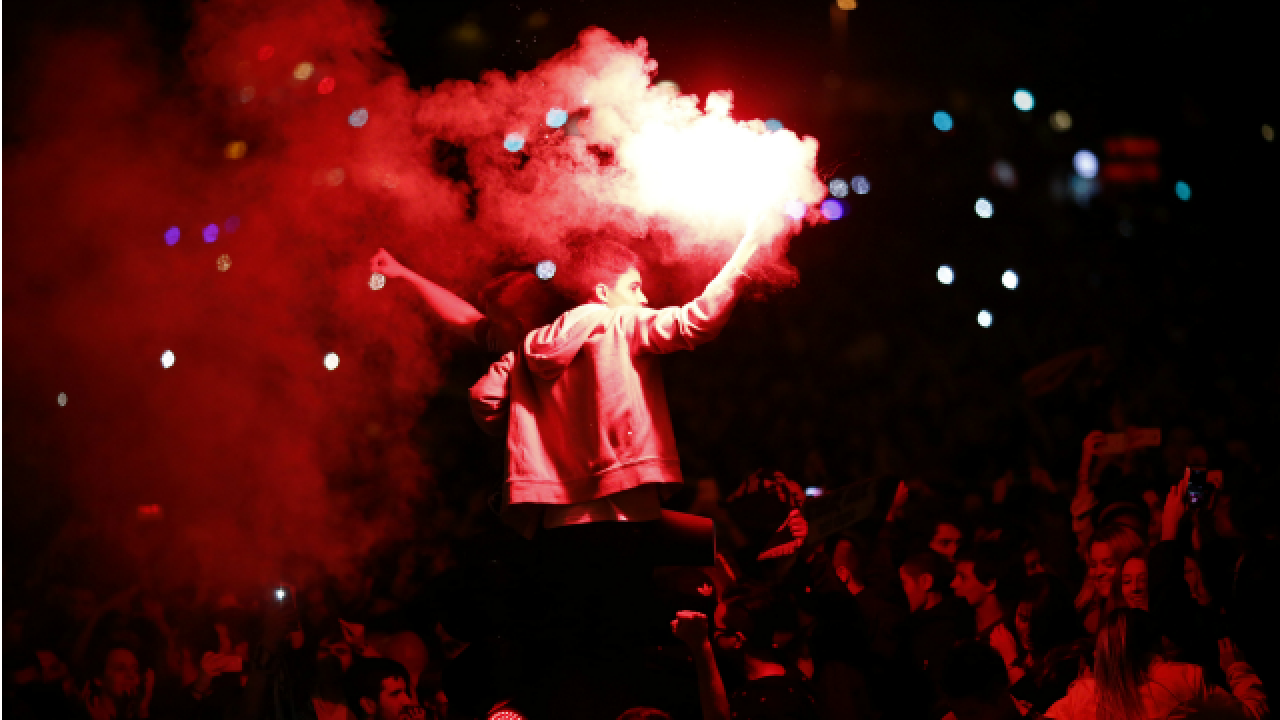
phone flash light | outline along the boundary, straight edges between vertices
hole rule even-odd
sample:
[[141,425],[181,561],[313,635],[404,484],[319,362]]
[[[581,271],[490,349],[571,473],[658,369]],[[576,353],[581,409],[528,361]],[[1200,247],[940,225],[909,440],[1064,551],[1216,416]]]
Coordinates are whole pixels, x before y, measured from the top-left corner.
[[823,494],[823,488],[819,487],[807,487],[805,490],[805,495],[808,497],[821,497]]
[[286,591],[282,588],[278,588],[275,593],[277,600],[283,602],[286,596]]

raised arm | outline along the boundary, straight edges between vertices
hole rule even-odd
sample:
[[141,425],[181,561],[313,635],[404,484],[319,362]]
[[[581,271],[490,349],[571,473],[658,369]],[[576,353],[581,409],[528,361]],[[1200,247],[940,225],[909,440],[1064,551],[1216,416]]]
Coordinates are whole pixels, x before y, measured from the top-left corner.
[[628,309],[621,317],[633,352],[666,353],[693,348],[714,338],[726,323],[740,286],[747,278],[744,271],[751,258],[760,246],[761,240],[756,231],[756,224],[753,218],[731,257],[701,295],[685,305],[654,310],[644,308]]
[[687,645],[691,652],[697,674],[701,709],[703,720],[730,720],[730,714],[728,698],[717,666],[708,634],[708,621],[704,614],[691,611],[678,611],[676,619],[671,621],[672,632]]
[[485,320],[485,316],[469,303],[403,265],[384,249],[380,249],[370,261],[371,271],[380,273],[389,278],[401,278],[407,280],[418,292],[426,303],[430,311],[437,316],[456,334],[472,342],[483,344],[483,338],[477,338],[477,327]]

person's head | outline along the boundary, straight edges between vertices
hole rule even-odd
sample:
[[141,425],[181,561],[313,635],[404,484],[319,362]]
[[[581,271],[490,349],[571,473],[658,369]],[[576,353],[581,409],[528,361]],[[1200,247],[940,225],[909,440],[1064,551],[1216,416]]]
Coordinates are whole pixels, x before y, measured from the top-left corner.
[[1115,576],[1124,560],[1145,544],[1136,532],[1128,526],[1120,524],[1111,524],[1099,528],[1090,540],[1087,559],[1090,570],[1090,575],[1096,594],[1103,598],[1109,597]]
[[601,303],[611,308],[647,306],[648,301],[642,289],[639,258],[632,250],[598,232],[595,236],[575,239],[572,243],[571,258],[563,273],[562,287],[566,287],[566,293],[573,301]]
[[1009,682],[1008,673],[1002,658],[988,643],[967,640],[957,644],[948,652],[939,678],[939,686],[946,702],[958,720],[988,720],[1017,717],[1018,713],[1009,697]]
[[1113,582],[1113,586],[1110,597],[1115,601],[1118,607],[1129,607],[1149,612],[1148,572],[1146,547],[1131,554],[1122,562]]
[[513,271],[501,275],[487,283],[479,293],[479,306],[491,323],[490,334],[494,349],[506,351],[518,347],[526,335],[533,330],[553,322],[564,309],[564,302],[548,281],[540,280],[534,273],[526,271]]
[[402,664],[387,658],[361,658],[353,663],[346,676],[346,688],[347,704],[359,720],[398,720],[405,709],[415,704],[412,695],[409,675]]
[[350,643],[344,638],[340,626],[335,623],[319,639],[316,647],[317,661],[321,663],[330,662],[336,662],[343,673],[349,670],[353,661],[353,653]]
[[962,598],[975,608],[983,604],[989,596],[994,596],[997,588],[1000,575],[1000,564],[997,550],[992,543],[979,543],[956,555],[955,576],[951,585],[957,596]]
[[831,565],[837,577],[846,587],[863,585],[865,581],[863,572],[860,548],[850,538],[842,537],[837,540],[832,548],[831,557]]
[[418,680],[428,663],[428,652],[427,647],[422,638],[412,631],[403,631],[391,635],[386,641],[382,655],[403,665],[409,675],[411,687],[416,687]]
[[964,537],[962,531],[955,523],[945,520],[940,520],[935,525],[928,547],[951,562],[955,562],[955,558]]
[[766,660],[774,658],[774,636],[780,624],[778,610],[772,589],[764,585],[743,585],[725,594],[725,598],[718,604],[714,618],[716,644],[723,651]]
[[1052,649],[1076,640],[1082,633],[1071,593],[1065,584],[1058,577],[1045,573],[1040,573],[1029,578],[1025,587],[1015,615],[1015,625],[1020,643],[1035,658],[1041,658]]
[[103,660],[100,674],[95,680],[95,684],[104,695],[117,702],[133,698],[137,695],[141,680],[139,663],[135,654],[129,647],[116,646],[108,649]]
[[1197,558],[1189,554],[1184,556],[1184,564],[1183,575],[1194,601],[1200,606],[1207,607],[1212,604],[1213,598],[1204,581]]
[[1159,646],[1160,636],[1146,611],[1130,608],[1119,608],[1108,615],[1099,629],[1096,642],[1094,667],[1098,699],[1098,717],[1119,720],[1144,720],[1146,716],[1140,691],[1147,670]]
[[899,569],[899,574],[911,613],[918,612],[928,608],[931,592],[936,596],[941,585],[940,581],[949,573],[944,567],[945,560],[932,550],[925,550],[908,557]]

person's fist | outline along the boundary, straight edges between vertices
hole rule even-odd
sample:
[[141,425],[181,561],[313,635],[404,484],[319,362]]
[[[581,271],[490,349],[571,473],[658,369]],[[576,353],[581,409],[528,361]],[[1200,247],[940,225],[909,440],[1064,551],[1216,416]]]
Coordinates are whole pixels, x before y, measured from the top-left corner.
[[405,272],[404,266],[400,263],[388,252],[384,249],[379,249],[370,262],[371,272],[380,273],[389,278],[395,278],[402,277]]
[[1094,430],[1087,435],[1083,442],[1082,450],[1084,456],[1090,457],[1098,454],[1098,450],[1100,445],[1105,442],[1106,434],[1099,430]]
[[809,527],[807,521],[799,509],[792,509],[787,519],[786,524],[794,538],[802,544],[807,537],[809,531]]
[[706,616],[702,613],[691,611],[678,611],[676,618],[671,621],[671,626],[673,634],[691,648],[699,645],[708,639],[708,625]]

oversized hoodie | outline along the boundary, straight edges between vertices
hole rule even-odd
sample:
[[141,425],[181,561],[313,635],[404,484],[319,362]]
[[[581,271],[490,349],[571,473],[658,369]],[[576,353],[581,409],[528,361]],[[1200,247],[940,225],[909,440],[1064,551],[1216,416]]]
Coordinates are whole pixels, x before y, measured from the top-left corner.
[[742,275],[727,269],[720,272],[699,297],[682,306],[656,310],[640,307],[611,308],[593,302],[571,309],[549,325],[530,332],[519,350],[505,354],[470,391],[473,415],[482,428],[495,436],[507,431],[507,475],[504,491],[504,518],[527,533],[529,512],[548,505],[562,506],[586,503],[649,484],[669,487],[683,482],[657,355],[692,348],[714,338],[727,322]]

